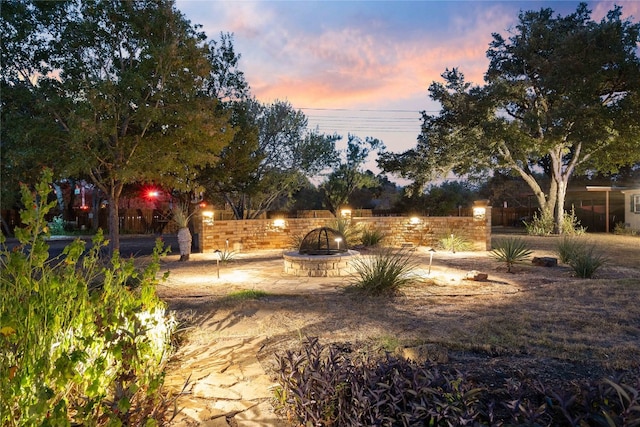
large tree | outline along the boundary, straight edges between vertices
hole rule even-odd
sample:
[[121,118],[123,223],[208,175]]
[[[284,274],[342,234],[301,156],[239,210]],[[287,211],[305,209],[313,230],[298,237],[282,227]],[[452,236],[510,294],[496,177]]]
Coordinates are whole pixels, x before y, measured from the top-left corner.
[[[640,69],[638,54],[640,24],[622,19],[619,6],[612,10],[599,22],[593,21],[585,4],[580,4],[575,12],[564,17],[554,15],[551,9],[521,12],[518,24],[507,39],[496,33],[487,53],[490,63],[483,86],[472,86],[456,68],[443,73],[445,84],[434,82],[429,89],[430,97],[442,105],[439,115],[423,114],[423,124],[416,148],[400,154],[387,154],[381,158],[380,164],[384,170],[398,173],[410,179],[419,187],[435,176],[451,171],[458,174],[476,174],[499,168],[513,171],[526,181],[538,201],[543,215],[554,218],[555,232],[560,232],[567,186],[571,175],[589,170],[611,171],[640,158]],[[543,171],[549,178],[546,190],[538,178]]]
[[380,140],[368,137],[363,140],[355,135],[349,133],[346,149],[343,158],[336,165],[334,169],[320,186],[324,197],[324,204],[335,216],[339,208],[348,204],[350,197],[355,190],[362,188],[370,188],[379,185],[379,182],[371,172],[362,170],[363,166],[372,150],[380,150],[384,149],[384,145]]
[[[45,158],[61,176],[86,173],[107,197],[109,209],[109,237],[112,250],[119,247],[118,204],[124,185],[138,181],[153,180],[183,191],[194,190],[197,167],[214,163],[220,150],[233,134],[218,106],[218,100],[207,92],[212,65],[208,57],[210,50],[204,35],[178,12],[170,0],[34,2],[16,0],[3,2],[2,15],[3,34],[10,35],[11,51],[3,56],[3,88],[26,91],[37,104],[30,113],[32,128],[8,130],[15,144],[12,148],[19,150],[21,141],[34,141],[34,146],[49,147],[56,155]],[[11,108],[25,116],[25,105]],[[26,100],[29,96],[23,95],[19,99]]]
[[278,101],[271,104],[262,104],[253,99],[248,99],[243,102],[234,104],[232,108],[232,120],[237,131],[233,142],[222,151],[220,161],[217,165],[210,167],[204,174],[207,178],[205,185],[208,194],[217,194],[226,204],[232,208],[236,219],[256,218],[283,198],[290,199],[291,195],[305,185],[308,177],[313,177],[337,161],[335,143],[340,138],[335,135],[326,135],[309,129],[306,116],[300,111],[293,108],[288,102]]

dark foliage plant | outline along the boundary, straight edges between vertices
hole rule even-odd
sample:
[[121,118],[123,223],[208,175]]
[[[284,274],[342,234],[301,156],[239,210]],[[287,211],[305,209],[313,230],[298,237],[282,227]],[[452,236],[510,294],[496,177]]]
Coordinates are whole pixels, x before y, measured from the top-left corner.
[[309,338],[298,351],[290,350],[283,354],[276,355],[278,369],[277,376],[278,387],[275,394],[279,410],[294,425],[317,426],[485,426],[640,426],[640,378],[631,379],[633,386],[623,382],[622,378],[607,379],[567,385],[565,389],[551,389],[540,383],[534,387],[526,385],[512,378],[506,378],[503,384],[479,384],[469,379],[461,372],[426,364],[421,365],[387,354],[381,357],[347,351],[338,345],[323,346],[317,338]]

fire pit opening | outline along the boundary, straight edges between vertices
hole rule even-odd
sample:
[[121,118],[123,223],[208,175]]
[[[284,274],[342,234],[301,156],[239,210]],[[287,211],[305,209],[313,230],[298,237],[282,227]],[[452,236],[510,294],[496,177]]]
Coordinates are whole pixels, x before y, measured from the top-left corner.
[[328,227],[322,227],[311,230],[303,239],[299,248],[299,254],[314,255],[331,255],[348,252],[348,249],[346,239],[339,231]]

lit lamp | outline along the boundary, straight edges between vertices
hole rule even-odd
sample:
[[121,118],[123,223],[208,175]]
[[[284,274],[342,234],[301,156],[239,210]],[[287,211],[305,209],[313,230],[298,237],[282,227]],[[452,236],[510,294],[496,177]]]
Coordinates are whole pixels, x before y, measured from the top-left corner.
[[435,249],[431,248],[429,250],[430,257],[428,273],[428,276],[430,276],[431,272],[432,261],[434,253],[435,253]]
[[476,219],[484,219],[484,218],[486,214],[486,208],[484,207],[474,207],[473,210],[473,217]]
[[214,252],[216,256],[217,273],[217,277],[219,280],[220,276],[220,270],[219,263],[221,259],[222,255],[222,252],[218,249]]
[[338,237],[334,239],[337,244],[337,248],[339,251],[340,247],[340,243],[342,240],[342,238],[340,237]]
[[204,221],[205,224],[208,225],[213,225],[214,221],[214,212],[212,211],[203,211],[202,214]]
[[488,204],[488,200],[481,200],[477,201],[474,201],[473,206],[473,217],[474,219],[483,220],[486,218],[486,213]]
[[277,218],[279,219],[274,219],[273,223],[274,227],[280,228],[284,228],[285,226],[285,220],[281,218]]
[[412,216],[410,219],[410,224],[415,225],[419,224],[420,222],[420,218],[416,216]]
[[344,218],[350,218],[352,213],[351,209],[347,208],[343,208],[342,210],[341,208],[341,216]]

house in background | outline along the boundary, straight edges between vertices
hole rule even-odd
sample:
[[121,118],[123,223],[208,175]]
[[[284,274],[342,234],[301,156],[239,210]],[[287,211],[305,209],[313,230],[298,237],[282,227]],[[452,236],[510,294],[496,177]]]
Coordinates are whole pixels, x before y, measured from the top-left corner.
[[630,228],[633,230],[640,232],[640,186],[634,186],[621,191],[623,192],[625,201],[625,227]]

